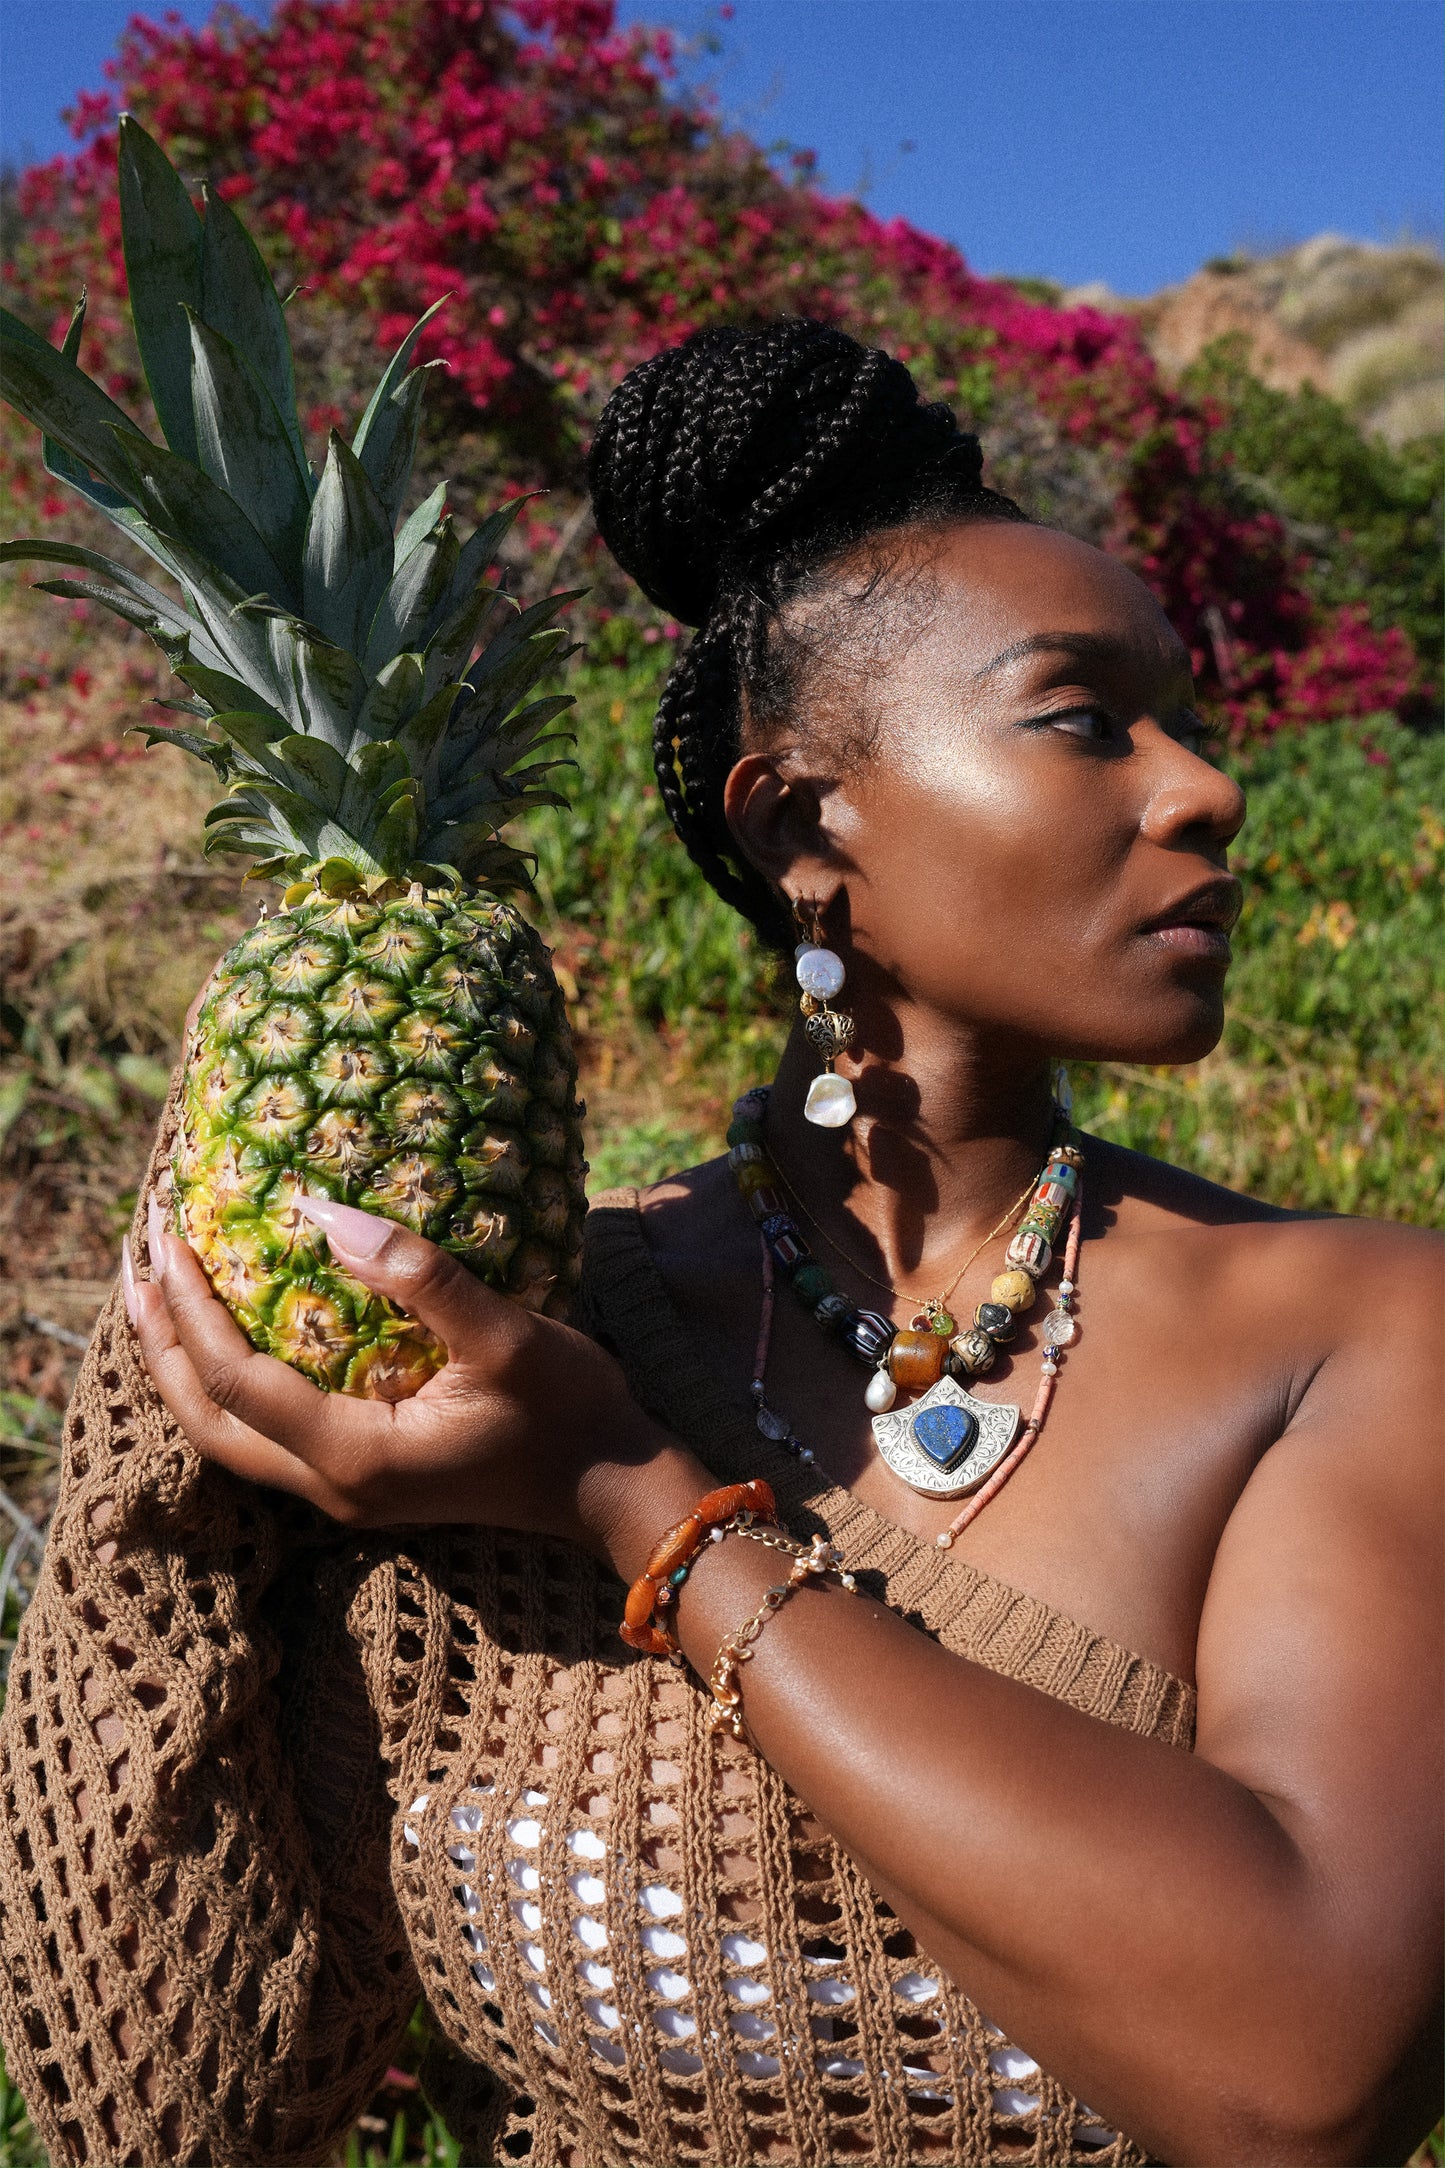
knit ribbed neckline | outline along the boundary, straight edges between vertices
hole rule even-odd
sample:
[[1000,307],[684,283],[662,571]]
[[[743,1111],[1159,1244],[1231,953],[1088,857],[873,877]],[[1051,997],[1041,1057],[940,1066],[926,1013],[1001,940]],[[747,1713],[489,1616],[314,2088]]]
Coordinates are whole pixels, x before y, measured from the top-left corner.
[[[891,1601],[946,1642],[1108,1719],[1186,1745],[1192,1743],[1195,1693],[1187,1681],[977,1566],[914,1535],[759,1432],[751,1406],[702,1356],[653,1258],[637,1190],[620,1188],[594,1198],[587,1217],[587,1290],[589,1307],[620,1354],[635,1390],[650,1410],[695,1448],[722,1481],[761,1475],[772,1485],[783,1517],[804,1535],[824,1530],[858,1572],[879,1575]],[[1049,1654],[1045,1670],[1017,1660],[1024,1649]],[[993,1646],[1007,1645],[1008,1661],[995,1661]]]

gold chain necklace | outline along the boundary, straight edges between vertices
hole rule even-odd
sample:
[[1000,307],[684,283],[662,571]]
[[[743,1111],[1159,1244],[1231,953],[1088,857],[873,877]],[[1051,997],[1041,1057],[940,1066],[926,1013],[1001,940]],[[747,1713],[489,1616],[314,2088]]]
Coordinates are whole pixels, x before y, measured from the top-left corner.
[[849,1268],[880,1291],[918,1303],[920,1315],[926,1318],[929,1329],[952,1333],[956,1324],[947,1308],[948,1301],[981,1252],[1018,1218],[1036,1187],[1039,1177],[1033,1176],[1007,1212],[973,1249],[940,1295],[927,1298],[918,1298],[878,1278],[861,1265],[826,1229],[804,1201],[795,1184],[770,1146],[771,1163],[796,1207],[827,1245]]

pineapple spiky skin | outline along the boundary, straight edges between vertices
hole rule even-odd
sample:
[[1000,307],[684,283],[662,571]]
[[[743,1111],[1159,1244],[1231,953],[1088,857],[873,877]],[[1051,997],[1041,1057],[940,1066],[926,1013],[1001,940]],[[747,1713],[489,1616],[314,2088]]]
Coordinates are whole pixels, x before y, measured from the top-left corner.
[[337,1267],[321,1231],[296,1208],[298,1194],[321,1195],[387,1216],[440,1243],[490,1286],[542,1314],[564,1316],[580,1270],[585,1168],[570,1030],[545,945],[513,905],[473,893],[445,894],[395,882],[336,896],[317,890],[248,931],[216,968],[192,1036],[173,1171],[177,1226],[255,1348],[283,1358],[324,1388],[395,1401],[417,1391],[447,1358],[433,1335]]

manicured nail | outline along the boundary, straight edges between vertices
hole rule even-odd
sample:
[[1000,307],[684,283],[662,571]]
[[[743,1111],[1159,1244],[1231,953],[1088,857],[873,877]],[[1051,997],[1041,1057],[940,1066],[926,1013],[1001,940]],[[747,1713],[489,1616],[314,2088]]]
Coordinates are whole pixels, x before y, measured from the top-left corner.
[[392,1221],[325,1198],[303,1195],[295,1200],[297,1209],[303,1216],[322,1228],[334,1246],[359,1259],[374,1257],[395,1229]]
[[136,1280],[128,1237],[123,1243],[120,1266],[121,1287],[125,1309],[130,1322],[133,1326],[137,1323]]
[[147,1218],[148,1244],[152,1279],[162,1282],[165,1273],[164,1238],[165,1231],[163,1216],[157,1199],[153,1193],[148,1201]]

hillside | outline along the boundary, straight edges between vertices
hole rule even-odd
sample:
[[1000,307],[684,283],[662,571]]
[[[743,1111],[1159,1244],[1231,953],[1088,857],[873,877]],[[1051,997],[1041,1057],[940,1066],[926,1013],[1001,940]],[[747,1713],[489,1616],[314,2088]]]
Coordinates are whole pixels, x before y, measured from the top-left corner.
[[1361,429],[1397,447],[1445,430],[1445,265],[1438,250],[1419,244],[1379,245],[1323,233],[1293,248],[1266,255],[1238,253],[1213,259],[1190,278],[1141,302],[1123,301],[1096,284],[1060,295],[1064,305],[1089,305],[1131,316],[1164,372],[1177,380],[1214,341],[1231,336],[1242,341],[1252,373],[1271,388],[1293,394],[1308,384],[1338,401]]

